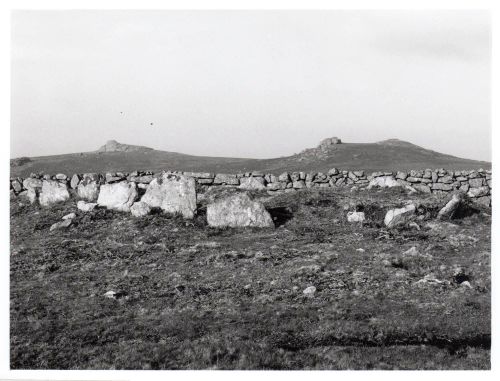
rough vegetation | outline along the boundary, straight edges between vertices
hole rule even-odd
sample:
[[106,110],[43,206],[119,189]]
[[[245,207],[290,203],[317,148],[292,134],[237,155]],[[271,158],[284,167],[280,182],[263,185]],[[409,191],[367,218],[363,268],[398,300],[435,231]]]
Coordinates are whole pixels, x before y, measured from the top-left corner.
[[[403,187],[355,191],[346,188],[310,189],[269,196],[266,190],[249,191],[255,200],[261,200],[271,215],[277,228],[212,228],[206,225],[206,206],[218,197],[215,189],[199,196],[198,214],[191,221],[153,209],[152,214],[138,218],[132,214],[97,208],[85,212],[77,208],[75,199],[44,208],[20,199],[11,200],[11,368],[16,369],[447,369],[489,369],[491,331],[490,208],[464,200],[449,219],[437,220],[437,215],[450,199],[449,195],[407,192]],[[389,230],[383,222],[388,210],[404,207],[409,201],[416,210],[404,223]],[[364,213],[364,220],[347,221],[352,212]],[[51,231],[50,227],[62,221],[70,221]]]

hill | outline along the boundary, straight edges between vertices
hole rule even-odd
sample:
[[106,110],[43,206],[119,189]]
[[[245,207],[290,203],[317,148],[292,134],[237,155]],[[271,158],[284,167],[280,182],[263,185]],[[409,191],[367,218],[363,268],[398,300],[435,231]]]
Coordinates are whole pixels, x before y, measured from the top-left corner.
[[442,168],[455,170],[470,169],[491,169],[491,162],[471,160],[444,154],[423,148],[408,142],[393,139],[372,143],[341,143],[339,138],[324,139],[316,148],[311,148],[290,156],[270,159],[258,159],[194,156],[180,153],[157,150],[148,147],[122,144],[112,140],[93,152],[46,156],[30,158],[19,163],[16,159],[11,159],[11,176],[29,176],[31,172],[58,173],[73,173],[144,170],[158,171],[165,170],[194,171],[204,171],[222,173],[233,173],[257,170],[278,174],[284,171],[321,171],[325,172],[334,167],[349,170],[361,169],[366,171],[423,169],[428,168]]

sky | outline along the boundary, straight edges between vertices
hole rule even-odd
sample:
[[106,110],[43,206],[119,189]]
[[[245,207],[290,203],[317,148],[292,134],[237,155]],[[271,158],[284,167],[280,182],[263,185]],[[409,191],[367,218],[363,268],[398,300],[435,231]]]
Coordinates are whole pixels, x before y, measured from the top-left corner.
[[433,150],[466,158],[491,161],[491,34],[490,16],[487,11],[361,11],[291,11],[13,11],[12,16],[11,77],[11,157],[36,156],[93,151],[109,140],[195,155],[264,158],[287,156],[317,145],[324,138],[336,136],[345,142],[366,143],[396,138]]

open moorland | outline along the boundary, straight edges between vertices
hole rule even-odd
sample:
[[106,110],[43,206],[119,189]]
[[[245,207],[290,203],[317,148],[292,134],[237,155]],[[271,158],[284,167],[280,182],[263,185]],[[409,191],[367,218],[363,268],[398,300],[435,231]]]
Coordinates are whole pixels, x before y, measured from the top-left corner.
[[[254,198],[262,202],[273,218],[276,228],[215,228],[207,226],[205,198],[199,197],[198,214],[192,221],[159,212],[141,218],[101,208],[83,214],[72,200],[46,208],[16,200],[11,202],[11,307],[11,369],[490,369],[491,311],[490,242],[491,208],[465,202],[452,220],[440,221],[435,218],[450,196],[407,192],[403,187],[352,191],[347,189],[310,189],[270,196],[264,191],[250,191]],[[415,215],[403,225],[388,230],[383,221],[388,209],[401,207],[409,200],[417,206]],[[72,211],[77,214],[69,228],[50,231],[50,226]],[[365,222],[347,222],[347,211],[364,211]]]
[[276,175],[285,171],[316,171],[325,172],[334,167],[350,170],[363,170],[367,172],[382,171],[406,171],[414,169],[441,168],[454,170],[491,169],[491,163],[455,157],[426,149],[410,143],[394,139],[373,143],[351,143],[331,144],[331,137],[322,141],[317,147],[306,149],[297,154],[280,158],[262,159],[229,158],[223,157],[203,157],[152,149],[147,147],[124,144],[113,141],[108,142],[96,151],[70,154],[28,158],[11,159],[11,177],[27,177],[32,173],[44,172],[53,174],[58,173],[80,173],[131,172],[139,168],[155,172],[163,170],[203,172],[228,173],[247,172],[257,170]]

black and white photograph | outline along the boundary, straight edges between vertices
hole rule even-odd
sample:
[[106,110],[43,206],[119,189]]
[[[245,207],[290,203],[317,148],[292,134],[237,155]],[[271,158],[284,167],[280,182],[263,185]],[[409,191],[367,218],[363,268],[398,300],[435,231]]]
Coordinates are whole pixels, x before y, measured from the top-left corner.
[[106,371],[217,371],[492,370],[492,161],[492,13],[487,9],[35,9],[10,9],[10,121],[8,127],[9,182],[8,225],[5,229],[6,324],[9,371],[93,370]]

